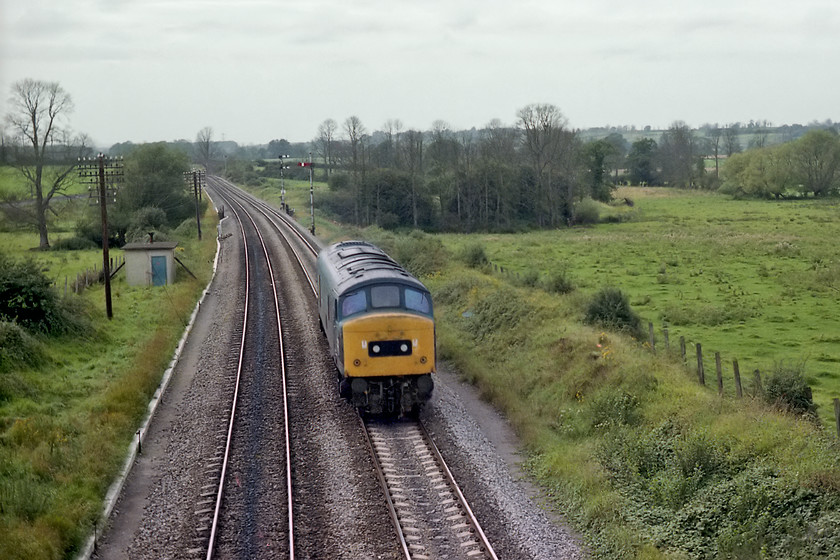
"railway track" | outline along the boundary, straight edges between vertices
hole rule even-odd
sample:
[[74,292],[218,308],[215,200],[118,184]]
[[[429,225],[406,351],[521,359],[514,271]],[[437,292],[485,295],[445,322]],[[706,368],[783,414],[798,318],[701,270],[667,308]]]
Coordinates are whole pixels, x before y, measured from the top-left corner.
[[[223,509],[231,499],[231,472],[236,486],[242,486],[240,476],[250,476],[241,464],[234,464],[234,438],[238,435],[246,449],[245,454],[261,445],[262,439],[253,439],[272,436],[240,428],[239,410],[245,400],[254,409],[247,414],[257,415],[263,404],[263,391],[272,380],[264,380],[261,367],[275,360],[280,376],[280,400],[282,404],[282,431],[286,522],[285,546],[277,544],[277,535],[272,539],[276,547],[284,548],[284,556],[294,560],[294,516],[291,459],[291,446],[285,353],[283,345],[283,330],[271,256],[265,240],[258,226],[239,202],[220,192],[237,221],[244,245],[243,250],[245,262],[245,307],[242,320],[240,344],[236,358],[236,371],[234,376],[230,410],[221,452],[208,466],[208,474],[217,481],[213,507],[202,511],[213,512],[208,526],[199,526],[199,540],[204,532],[208,532],[204,557],[208,560],[214,558],[219,547],[219,538],[223,524]],[[258,496],[249,496],[239,492],[237,499],[244,501],[239,510],[250,514],[257,506]],[[265,540],[260,533],[258,515],[245,516],[245,523],[252,525],[251,531],[258,535],[262,547]],[[247,536],[247,527],[245,542],[227,545],[228,548],[244,547],[244,553],[256,546]],[[276,355],[268,358],[259,354],[267,344],[275,350]],[[252,426],[261,422],[258,416],[251,422]],[[265,305],[267,296],[272,301],[270,306]],[[245,394],[244,389],[250,390],[251,394]],[[233,532],[242,534],[241,528]],[[262,257],[264,262],[254,262]],[[266,322],[274,326],[267,328]],[[265,312],[269,306],[272,312]]]
[[376,459],[377,473],[386,495],[392,520],[405,558],[419,560],[434,558],[471,559],[483,558],[497,560],[497,556],[438,449],[420,421],[414,420],[391,422],[379,422],[359,417],[372,454]]
[[[419,420],[403,420],[395,422],[378,422],[358,416],[385,497],[402,556],[409,560],[422,560],[428,558],[498,559],[495,552],[438,449]],[[319,250],[315,243],[286,215],[266,203],[247,194],[218,178],[211,178],[210,183],[217,191],[223,193],[229,207],[239,206],[245,201],[264,217],[280,237],[287,237],[290,231],[294,239],[286,241],[295,256],[313,297],[317,296],[314,274],[314,261]]]

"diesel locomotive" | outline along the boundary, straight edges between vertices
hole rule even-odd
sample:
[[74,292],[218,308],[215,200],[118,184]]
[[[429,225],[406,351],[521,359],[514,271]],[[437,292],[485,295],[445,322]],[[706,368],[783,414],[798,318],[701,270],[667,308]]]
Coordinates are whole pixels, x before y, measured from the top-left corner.
[[435,327],[431,297],[427,288],[378,247],[363,241],[345,241],[326,247],[319,253],[317,261],[319,322],[328,342],[331,354],[339,373],[339,393],[364,414],[416,414],[424,402],[430,398],[433,388],[432,374],[435,370]]

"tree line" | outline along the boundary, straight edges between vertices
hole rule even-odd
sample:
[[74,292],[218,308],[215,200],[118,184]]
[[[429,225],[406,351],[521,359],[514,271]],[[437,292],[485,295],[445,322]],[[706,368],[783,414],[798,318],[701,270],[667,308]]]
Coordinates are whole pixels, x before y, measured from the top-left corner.
[[[552,228],[581,222],[591,201],[610,202],[617,184],[662,185],[723,191],[737,195],[771,197],[838,194],[840,179],[840,143],[836,126],[831,122],[775,127],[766,121],[702,126],[695,130],[679,120],[662,132],[621,128],[582,131],[571,128],[559,108],[551,104],[530,104],[518,110],[515,125],[505,125],[497,118],[481,129],[455,131],[443,120],[434,121],[430,130],[406,130],[398,119],[389,120],[371,134],[357,116],[348,117],[341,124],[330,118],[322,122],[312,142],[294,144],[280,138],[265,145],[241,147],[232,141],[214,142],[212,127],[201,129],[192,143],[186,140],[150,145],[114,144],[109,155],[128,154],[126,189],[115,208],[112,227],[122,242],[134,232],[153,227],[171,227],[190,214],[188,195],[178,177],[193,162],[242,182],[259,181],[261,176],[279,176],[283,166],[278,156],[302,158],[313,152],[321,175],[330,189],[317,203],[342,220],[361,226],[410,227],[444,231],[507,231],[532,228]],[[4,196],[0,202],[7,216],[38,228],[41,248],[49,247],[48,226],[52,199],[67,192],[75,177],[77,158],[93,154],[88,137],[71,134],[65,116],[72,111],[72,99],[57,83],[26,80],[13,85],[0,152],[2,163],[16,167],[30,188],[29,197]],[[90,224],[79,235],[96,237]],[[286,169],[287,178],[305,170]],[[157,168],[166,169],[164,180]]]
[[[496,119],[482,129],[454,131],[443,121],[435,121],[429,131],[403,130],[400,120],[389,120],[381,129],[369,134],[359,118],[353,115],[340,124],[330,118],[322,122],[312,145],[331,191],[319,204],[342,219],[360,226],[409,227],[450,231],[500,230],[555,227],[577,223],[580,204],[588,199],[609,203],[618,184],[630,184],[716,190],[725,185],[728,192],[750,195],[837,194],[840,181],[840,163],[835,163],[840,145],[836,128],[831,122],[821,127],[772,127],[766,120],[725,126],[705,125],[697,130],[678,120],[655,138],[646,134],[629,143],[623,131],[607,131],[601,138],[570,128],[562,112],[552,104],[531,104],[519,109],[515,126],[505,126]],[[787,162],[771,168],[767,160]],[[755,184],[774,184],[762,191]],[[269,172],[272,164],[263,162]]]

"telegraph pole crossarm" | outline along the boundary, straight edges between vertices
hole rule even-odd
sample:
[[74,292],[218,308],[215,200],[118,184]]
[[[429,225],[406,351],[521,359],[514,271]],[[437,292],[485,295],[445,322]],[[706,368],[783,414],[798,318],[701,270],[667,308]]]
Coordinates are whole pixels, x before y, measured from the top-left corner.
[[82,180],[92,184],[98,182],[99,202],[102,226],[103,271],[104,277],[106,314],[109,319],[113,319],[113,314],[110,280],[109,233],[107,215],[107,207],[108,189],[106,185],[106,178],[114,190],[116,183],[121,182],[123,175],[123,165],[122,158],[108,158],[101,153],[95,158],[79,158],[79,175]]

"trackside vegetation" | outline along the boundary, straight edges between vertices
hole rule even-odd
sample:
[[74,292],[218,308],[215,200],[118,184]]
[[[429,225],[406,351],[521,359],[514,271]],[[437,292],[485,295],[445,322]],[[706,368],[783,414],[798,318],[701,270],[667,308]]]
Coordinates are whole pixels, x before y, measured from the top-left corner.
[[[529,449],[528,469],[544,484],[557,505],[586,536],[587,546],[597,558],[837,558],[840,547],[840,443],[812,417],[767,399],[719,397],[716,391],[700,386],[674,354],[655,355],[626,333],[635,320],[618,290],[576,290],[563,294],[522,285],[477,262],[475,248],[453,252],[436,238],[415,234],[404,238],[373,229],[364,232],[371,240],[404,255],[423,255],[423,268],[415,269],[412,257],[405,261],[434,292],[441,358],[450,362],[510,419]],[[591,307],[618,311],[604,322],[583,323]]]
[[[505,414],[528,448],[528,468],[548,491],[557,506],[585,536],[588,548],[599,558],[687,559],[692,558],[840,558],[840,445],[834,433],[830,397],[840,395],[837,369],[840,353],[836,331],[839,250],[835,245],[840,209],[836,200],[803,199],[788,201],[737,200],[707,191],[619,187],[614,204],[598,204],[592,225],[516,234],[427,235],[416,231],[407,235],[375,228],[349,229],[315,212],[325,239],[365,238],[383,247],[424,281],[433,292],[441,358],[453,364],[460,374]],[[745,398],[736,399],[730,373],[721,398],[714,387],[700,387],[693,369],[681,361],[675,342],[679,336],[740,361],[744,372],[760,369],[764,375],[763,396],[745,375]],[[638,333],[638,322],[670,327],[672,351],[653,354]],[[309,185],[290,185],[287,197],[302,207]],[[265,183],[257,191],[261,197],[278,200],[277,186]]]
[[[193,204],[187,205],[184,222],[171,197],[160,211],[174,214],[150,222],[149,204],[119,207],[112,230],[118,238],[133,231],[156,231],[160,238],[178,241],[177,256],[197,279],[181,271],[175,284],[154,289],[128,286],[121,271],[111,281],[114,318],[109,321],[104,314],[104,288],[96,282],[78,294],[66,286],[79,274],[103,265],[97,229],[89,227],[92,209],[86,196],[57,199],[49,221],[51,249],[32,251],[40,244],[37,232],[10,214],[0,224],[3,245],[0,249],[0,559],[58,559],[74,557],[98,520],[105,492],[115,478],[197,300],[209,280],[216,246],[213,234],[198,243]],[[0,166],[0,192],[21,192],[19,178]],[[218,217],[204,205],[202,223],[209,232],[214,230]],[[137,148],[140,155],[152,154],[159,163],[168,159],[154,146]],[[178,193],[183,189],[181,171],[175,164],[171,170]],[[112,239],[111,258],[120,258],[119,239]]]
[[[31,331],[0,316],[0,495],[0,557],[7,559],[58,559],[71,557],[92,530],[100,513],[104,494],[120,467],[131,442],[198,297],[208,280],[215,248],[213,236],[200,243],[179,237],[179,258],[198,276],[197,280],[181,273],[176,284],[155,290],[126,286],[124,277],[117,275],[112,283],[114,320],[105,318],[102,285],[91,287],[82,294],[58,297],[59,307],[72,306],[74,329],[53,333]],[[38,253],[41,267],[56,253]],[[213,215],[205,215],[208,227],[213,228]],[[31,264],[19,264],[28,271]]]

